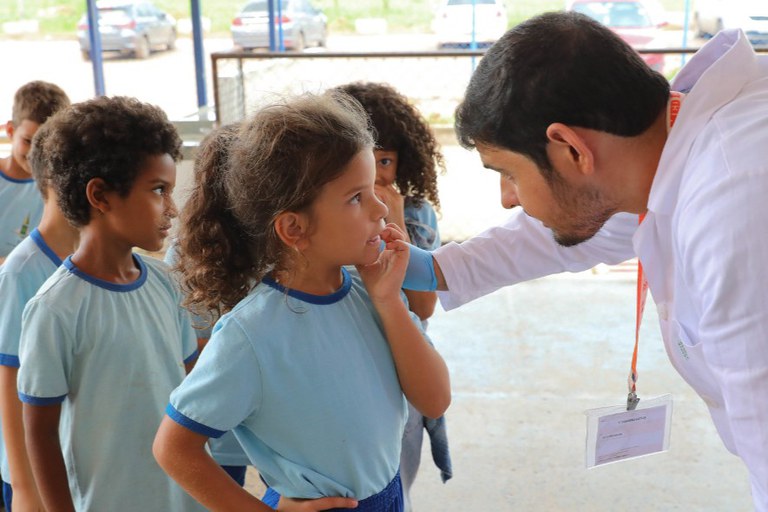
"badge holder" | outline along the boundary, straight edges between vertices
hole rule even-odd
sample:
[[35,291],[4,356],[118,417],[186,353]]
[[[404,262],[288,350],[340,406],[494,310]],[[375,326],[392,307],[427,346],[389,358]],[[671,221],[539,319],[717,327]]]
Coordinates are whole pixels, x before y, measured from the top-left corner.
[[598,466],[667,451],[669,447],[672,411],[672,396],[668,394],[638,402],[632,410],[620,405],[587,410],[586,468],[592,468]]
[[669,447],[672,411],[672,396],[668,394],[658,397],[641,401],[636,392],[636,383],[638,379],[637,364],[640,325],[647,295],[648,286],[643,274],[642,264],[638,262],[637,298],[635,342],[628,382],[628,394],[626,404],[587,410],[586,467],[589,468],[667,451]]

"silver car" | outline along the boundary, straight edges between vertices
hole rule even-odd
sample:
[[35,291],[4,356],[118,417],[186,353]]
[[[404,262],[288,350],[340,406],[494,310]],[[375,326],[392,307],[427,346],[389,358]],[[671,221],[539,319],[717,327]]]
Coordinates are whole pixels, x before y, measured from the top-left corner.
[[[275,32],[276,44],[279,49],[279,29],[282,25],[283,45],[285,49],[300,51],[309,46],[325,46],[327,38],[327,17],[319,10],[313,6],[309,0],[281,0],[280,16],[275,8]],[[250,0],[232,21],[231,30],[234,45],[245,50],[260,48],[269,48],[269,20],[267,0]]]
[[[97,3],[102,50],[106,52],[116,52],[129,53],[140,59],[148,58],[152,50],[158,48],[171,49],[175,48],[177,34],[176,29],[176,21],[173,17],[157,8],[150,2],[139,0],[102,0]],[[78,24],[78,35],[82,56],[87,61],[90,57],[90,45],[87,15],[83,15]]]

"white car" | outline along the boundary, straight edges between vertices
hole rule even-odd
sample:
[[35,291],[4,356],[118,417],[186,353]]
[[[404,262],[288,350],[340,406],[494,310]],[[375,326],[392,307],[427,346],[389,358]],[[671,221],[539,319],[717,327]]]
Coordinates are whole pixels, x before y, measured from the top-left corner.
[[438,9],[432,23],[432,29],[437,35],[438,48],[470,48],[474,42],[477,48],[490,46],[506,32],[508,23],[507,11],[502,0],[443,0],[442,4]]
[[697,0],[696,9],[693,16],[693,21],[698,37],[711,37],[722,29],[740,28],[744,31],[751,42],[756,45],[768,45],[768,0]]

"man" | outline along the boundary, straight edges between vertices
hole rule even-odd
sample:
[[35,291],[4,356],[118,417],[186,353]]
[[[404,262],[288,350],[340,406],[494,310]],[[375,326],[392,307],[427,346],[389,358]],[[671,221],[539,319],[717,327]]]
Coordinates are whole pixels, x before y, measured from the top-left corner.
[[756,56],[742,31],[726,31],[711,39],[678,75],[670,88],[665,79],[645,66],[639,56],[608,29],[577,13],[550,13],[531,19],[511,30],[487,52],[470,81],[464,101],[457,110],[457,133],[463,146],[477,149],[485,166],[500,173],[503,205],[523,207],[506,222],[462,244],[449,244],[433,253],[414,254],[406,283],[416,288],[439,288],[442,305],[448,310],[506,285],[566,270],[584,270],[600,262],[615,263],[636,255],[642,262],[659,315],[663,337],[672,364],[707,404],[724,445],[744,461],[750,473],[755,509],[768,512],[768,257],[768,59]]

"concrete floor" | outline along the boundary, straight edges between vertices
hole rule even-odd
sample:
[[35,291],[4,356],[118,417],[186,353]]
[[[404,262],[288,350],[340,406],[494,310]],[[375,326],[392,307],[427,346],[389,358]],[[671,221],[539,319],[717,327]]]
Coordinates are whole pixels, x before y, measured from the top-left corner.
[[450,312],[438,311],[430,322],[429,333],[447,361],[452,373],[453,402],[447,416],[455,477],[443,486],[426,450],[413,495],[416,512],[503,511],[591,512],[606,511],[747,511],[752,509],[747,473],[742,463],[723,448],[703,403],[670,366],[662,344],[654,308],[648,308],[641,332],[638,391],[640,398],[672,393],[675,401],[669,452],[588,470],[584,466],[587,409],[623,403],[626,398],[626,381],[634,340],[634,279],[632,273],[586,273],[554,276],[511,287]]

